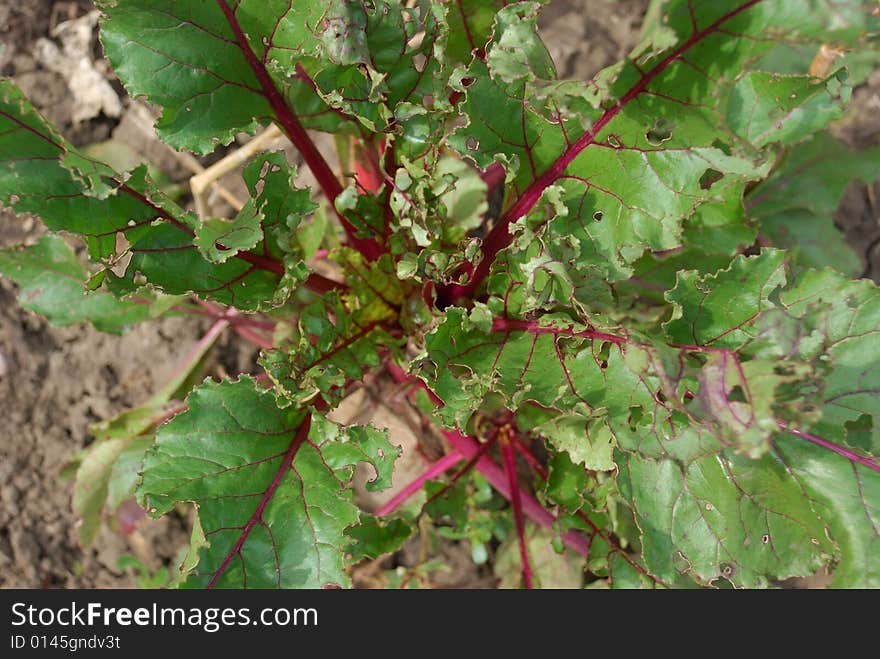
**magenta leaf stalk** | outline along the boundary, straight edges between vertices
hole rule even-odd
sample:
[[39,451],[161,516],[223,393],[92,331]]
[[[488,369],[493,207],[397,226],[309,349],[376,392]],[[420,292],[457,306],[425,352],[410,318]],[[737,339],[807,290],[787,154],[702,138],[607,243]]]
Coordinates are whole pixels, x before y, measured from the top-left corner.
[[[489,482],[497,491],[510,501],[512,497],[512,491],[506,475],[502,469],[487,456],[482,456],[477,462],[475,467]],[[545,528],[552,528],[557,521],[555,516],[548,511],[533,497],[520,489],[520,495],[523,512],[536,523]],[[461,433],[454,431],[442,431],[444,436],[450,444],[467,457],[471,457],[479,450],[480,444],[476,440]],[[583,535],[576,531],[568,531],[562,535],[562,542],[585,558],[589,555],[589,540]]]
[[876,472],[880,473],[880,464],[871,458],[859,454],[853,451],[833,443],[813,434],[796,429],[781,421],[776,421],[779,428],[797,437],[811,442],[837,454],[856,464],[860,465]]
[[568,166],[582,151],[595,142],[601,132],[626,106],[643,93],[652,81],[689,50],[708,36],[716,32],[728,21],[763,0],[749,0],[721,17],[705,28],[694,33],[675,50],[639,78],[638,82],[624,94],[614,106],[605,111],[587,132],[574,142],[539,176],[528,186],[487,235],[482,245],[482,260],[470,273],[468,284],[451,286],[440,295],[443,304],[449,304],[460,298],[472,298],[476,290],[485,278],[498,253],[510,244],[512,237],[509,231],[510,225],[527,214],[538,202],[546,189],[555,183],[563,174]]
[[532,570],[528,552],[520,488],[516,468],[516,456],[509,435],[509,428],[504,428],[501,432],[500,446],[504,467],[508,480],[511,495],[510,499],[514,514],[515,525],[521,560],[521,565],[524,587],[530,590],[534,587]]
[[354,248],[370,261],[376,260],[382,253],[381,247],[373,241],[357,237],[357,229],[335,207],[335,200],[342,192],[342,186],[335,174],[304,128],[296,115],[290,108],[273,80],[266,67],[253,50],[238,20],[235,11],[226,0],[216,0],[235,36],[237,42],[255,76],[281,127],[302,155],[304,160],[314,175],[344,228],[349,240]]
[[459,451],[453,450],[432,464],[421,474],[410,482],[393,497],[376,511],[375,515],[381,517],[386,516],[394,512],[414,495],[421,490],[427,481],[435,479],[462,461],[464,457]]

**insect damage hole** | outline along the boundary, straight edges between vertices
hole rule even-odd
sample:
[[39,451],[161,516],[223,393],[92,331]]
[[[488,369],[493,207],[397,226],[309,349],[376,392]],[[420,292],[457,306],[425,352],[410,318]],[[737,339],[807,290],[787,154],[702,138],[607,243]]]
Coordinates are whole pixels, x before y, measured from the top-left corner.
[[600,210],[598,210],[593,213],[592,217],[595,222],[602,222],[602,221],[604,217],[604,212]]
[[648,143],[653,146],[658,147],[672,138],[674,126],[674,123],[665,118],[661,117],[656,120],[652,128],[647,131],[645,136]]
[[479,147],[479,140],[472,136],[468,137],[465,144],[467,149],[470,151],[476,151]]
[[708,168],[701,176],[699,180],[699,185],[702,190],[708,190],[718,181],[723,178],[723,174],[717,170],[710,168]]
[[748,401],[743,387],[739,385],[735,385],[727,394],[727,398],[728,402],[736,402],[747,403]]

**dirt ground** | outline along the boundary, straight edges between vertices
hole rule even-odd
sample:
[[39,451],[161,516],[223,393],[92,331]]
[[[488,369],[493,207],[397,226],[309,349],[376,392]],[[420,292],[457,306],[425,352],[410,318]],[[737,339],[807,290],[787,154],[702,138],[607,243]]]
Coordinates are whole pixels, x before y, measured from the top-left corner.
[[[0,587],[129,587],[137,584],[134,571],[118,567],[119,557],[128,554],[141,558],[151,570],[170,565],[179,548],[188,541],[187,521],[175,516],[142,524],[128,536],[105,528],[90,548],[78,546],[70,504],[70,484],[59,479],[64,466],[91,440],[88,425],[144,401],[161,384],[175,362],[207,327],[193,319],[171,319],[138,327],[123,337],[101,334],[87,327],[53,328],[38,317],[17,307],[14,285],[0,279],[0,491]],[[64,75],[46,66],[36,55],[38,39],[49,37],[57,23],[85,15],[91,7],[84,0],[0,0],[0,74],[12,77],[35,103],[77,146],[106,140],[123,126],[133,110],[104,62],[98,61],[95,69],[106,73],[123,104],[122,118],[100,115],[75,123],[76,106]],[[555,0],[543,15],[542,29],[562,76],[585,78],[614,61],[634,45],[646,0]],[[876,192],[855,184],[848,191],[837,218],[853,245],[865,256],[866,273],[876,279],[880,273],[880,233],[874,201]],[[880,74],[875,74],[868,85],[855,92],[856,119],[841,132],[855,146],[880,145]],[[253,369],[254,351],[226,336],[215,351],[209,374],[236,373]],[[450,547],[447,559],[456,567],[441,585],[456,586],[492,585],[484,570],[475,568],[466,549]],[[42,231],[39,221],[0,210],[0,247],[32,241]],[[187,173],[178,160],[148,139],[129,137],[145,148],[170,178],[185,185]],[[100,53],[95,39],[91,48]]]

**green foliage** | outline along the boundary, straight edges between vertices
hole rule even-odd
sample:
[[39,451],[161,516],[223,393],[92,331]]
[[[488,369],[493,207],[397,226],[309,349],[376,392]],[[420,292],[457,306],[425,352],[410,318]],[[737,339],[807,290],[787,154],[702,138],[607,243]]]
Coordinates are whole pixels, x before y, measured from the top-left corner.
[[[141,406],[95,428],[96,442],[78,459],[74,499],[83,544],[92,541],[104,516],[133,496],[155,517],[191,505],[196,523],[174,585],[241,588],[349,586],[352,565],[397,551],[412,535],[468,543],[475,563],[490,561],[501,584],[555,587],[769,586],[828,567],[837,587],[880,587],[876,550],[880,536],[880,293],[872,282],[850,280],[862,267],[832,222],[845,188],[854,180],[871,183],[880,175],[880,149],[854,152],[832,135],[858,85],[880,59],[876,3],[865,0],[751,0],[653,2],[641,43],[626,58],[587,81],[561,80],[538,28],[542,2],[340,2],[99,0],[104,50],[127,91],[161,107],[158,135],[173,147],[204,155],[274,121],[297,148],[318,186],[306,190],[283,152],[257,154],[241,172],[250,198],[234,218],[198,217],[169,199],[144,167],[119,172],[66,142],[9,80],[0,82],[0,201],[17,212],[38,214],[52,233],[33,245],[0,250],[0,273],[19,284],[21,304],[61,325],[85,321],[112,333],[163,314],[195,311],[218,321],[166,387]],[[388,405],[407,405],[421,419],[426,447],[448,451],[407,494],[414,505],[362,511],[355,499],[357,465],[372,473],[363,490],[402,490],[393,468],[400,451],[375,427],[331,421],[333,411],[356,388],[378,385]],[[260,345],[263,376],[196,382],[217,334],[231,328]],[[819,77],[808,74],[811,57],[826,42],[848,50],[844,63]],[[316,147],[308,129],[335,133],[341,172]],[[437,564],[425,557],[410,575],[391,574],[390,584],[427,583]]]

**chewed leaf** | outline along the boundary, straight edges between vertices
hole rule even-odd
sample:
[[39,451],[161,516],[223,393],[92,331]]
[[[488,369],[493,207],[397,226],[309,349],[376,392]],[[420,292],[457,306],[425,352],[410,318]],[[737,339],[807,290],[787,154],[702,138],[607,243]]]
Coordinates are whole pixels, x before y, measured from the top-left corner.
[[768,297],[785,282],[784,252],[764,249],[761,255],[749,258],[737,257],[728,269],[701,278],[694,272],[679,273],[676,288],[666,294],[667,300],[674,304],[673,318],[664,325],[667,333],[672,342],[722,348],[738,348],[751,336],[750,327],[761,313],[774,306]]
[[880,565],[876,559],[880,541],[880,473],[855,464],[816,445],[788,435],[777,440],[777,457],[787,468],[791,476],[802,489],[801,495],[807,498],[826,523],[832,540],[836,545],[841,559],[834,572],[833,586],[844,588],[880,588]]
[[[675,581],[677,571],[690,571],[700,582],[709,583],[723,578],[743,587],[767,586],[768,580],[812,574],[820,567],[831,550],[822,524],[798,484],[790,479],[784,465],[768,455],[758,461],[722,454],[695,460],[685,467],[671,460],[654,460],[631,456],[624,458],[620,483],[624,496],[631,504],[642,531],[643,553],[649,571],[667,582]],[[683,564],[676,565],[678,555]]]
[[[0,82],[0,200],[18,212],[38,213],[50,230],[74,232],[84,236],[91,258],[109,265],[126,264],[124,275],[111,289],[123,295],[133,293],[146,282],[171,295],[195,293],[246,310],[271,305],[280,277],[286,273],[277,237],[269,241],[257,252],[247,251],[259,241],[261,221],[263,230],[273,231],[279,218],[264,219],[252,209],[240,216],[233,232],[227,224],[200,226],[197,219],[174,204],[151,182],[143,166],[128,174],[115,173],[105,165],[89,160],[56,134],[10,81]],[[291,286],[302,282],[307,274],[294,254],[288,261]],[[204,257],[194,243],[196,234],[209,260]],[[81,175],[90,162],[90,177]],[[230,239],[230,245],[222,244],[221,239]]]
[[[662,41],[599,74],[590,84],[557,81],[539,56],[543,46],[534,34],[535,4],[519,2],[500,11],[486,61],[475,60],[461,79],[468,82],[462,107],[468,124],[456,128],[448,143],[482,169],[497,161],[508,171],[508,199],[513,200],[486,239],[483,257],[466,289],[469,293],[485,279],[502,249],[511,289],[526,283],[515,275],[520,264],[537,257],[587,272],[593,267],[609,282],[632,277],[634,262],[648,251],[674,250],[685,244],[684,224],[702,205],[721,202],[769,172],[773,161],[772,145],[794,142],[827,125],[839,113],[848,93],[836,75],[824,85],[815,85],[807,76],[783,77],[772,72],[748,72],[750,64],[778,41],[791,37],[805,43],[856,43],[878,23],[855,1],[842,8],[804,2],[760,1],[720,2],[698,7],[683,0],[670,3]],[[577,294],[556,291],[549,303],[570,304]],[[527,34],[520,49],[506,47],[508,35]],[[678,37],[671,46],[666,39],[671,35]]]
[[161,428],[154,446],[147,454],[139,495],[145,506],[155,515],[165,514],[176,502],[195,502],[207,544],[201,551],[198,565],[185,585],[192,587],[318,587],[328,584],[347,584],[349,579],[343,568],[343,555],[347,542],[343,532],[359,519],[348,483],[356,462],[368,459],[376,465],[383,486],[397,453],[384,438],[368,430],[354,430],[352,434],[300,408],[277,409],[271,394],[261,391],[252,379],[235,382],[206,383],[189,396],[189,410]]
[[585,418],[576,416],[559,416],[535,428],[535,432],[547,438],[557,449],[567,452],[574,462],[582,464],[588,469],[598,471],[611,471],[616,467],[613,458],[615,439],[611,430],[603,422],[589,424]]
[[[869,280],[849,281],[835,271],[827,270],[807,272],[795,286],[780,297],[787,313],[775,312],[764,318],[765,333],[778,333],[782,349],[796,349],[802,358],[814,359],[822,365],[821,417],[812,428],[824,437],[839,443],[848,442],[848,434],[864,417],[875,420],[864,429],[868,439],[862,443],[870,447],[880,446],[880,372],[880,289]],[[798,318],[798,334],[792,335],[791,321],[783,323],[785,315]]]
[[748,142],[757,147],[762,147],[774,142],[789,144],[796,142],[828,125],[831,121],[841,116],[850,92],[844,74],[840,73],[823,84],[819,84],[810,76],[782,76],[773,73],[759,72],[750,72],[733,86],[728,109],[728,121],[733,131]]
[[468,63],[477,54],[484,50],[491,36],[493,23],[496,15],[499,10],[508,4],[505,0],[459,0],[449,5],[447,18],[450,28],[447,47],[447,54],[451,59],[463,63]]
[[321,440],[317,443],[327,464],[335,469],[342,469],[362,463],[371,465],[375,472],[375,477],[369,480],[366,485],[368,491],[378,491],[391,487],[391,477],[395,460],[401,455],[401,448],[393,445],[388,441],[387,432],[368,426],[358,426],[342,427],[320,417],[316,417],[312,420],[315,425],[314,432]]
[[344,385],[347,379],[358,380],[369,367],[378,366],[381,347],[395,344],[378,320],[368,318],[346,307],[345,302],[333,293],[304,309],[290,337],[281,342],[279,346],[263,352],[260,362],[273,384],[279,406],[302,405],[321,397],[327,401],[337,401],[345,392]]
[[[212,152],[218,144],[228,144],[237,133],[244,130],[254,132],[259,121],[271,116],[272,107],[235,31],[250,31],[254,34],[269,34],[271,25],[290,9],[287,2],[266,2],[222,3],[193,0],[134,0],[102,0],[96,3],[103,14],[101,38],[105,52],[132,96],[144,96],[165,109],[156,129],[170,146],[202,153]],[[284,31],[285,41],[304,48],[303,40],[312,41],[304,20],[299,29],[293,20],[290,29]],[[249,20],[246,25],[228,20],[222,7],[230,8],[237,3],[237,12]]]

